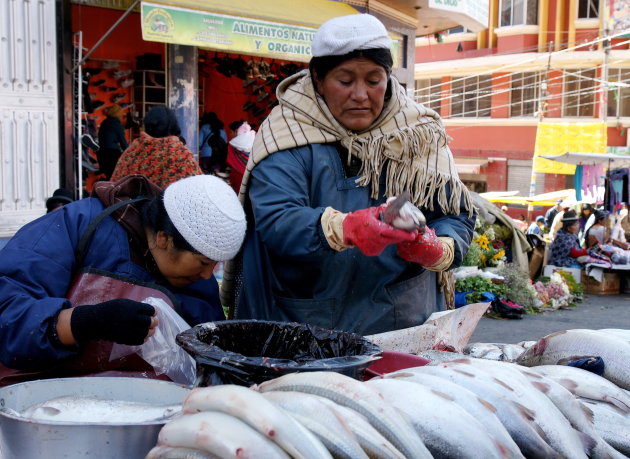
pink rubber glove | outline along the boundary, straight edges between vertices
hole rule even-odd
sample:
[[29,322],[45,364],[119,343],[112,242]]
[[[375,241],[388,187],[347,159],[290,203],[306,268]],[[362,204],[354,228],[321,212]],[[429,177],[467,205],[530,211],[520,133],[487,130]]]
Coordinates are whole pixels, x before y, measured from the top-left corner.
[[436,264],[440,259],[445,251],[441,241],[437,237],[434,230],[427,227],[423,234],[418,234],[414,241],[410,242],[402,242],[397,244],[399,255],[407,261],[416,263],[422,266],[431,266]]
[[343,229],[344,239],[346,243],[356,246],[362,253],[368,256],[378,256],[389,244],[415,240],[417,232],[409,232],[397,229],[380,220],[380,215],[386,206],[379,206],[360,210],[347,214],[343,221]]

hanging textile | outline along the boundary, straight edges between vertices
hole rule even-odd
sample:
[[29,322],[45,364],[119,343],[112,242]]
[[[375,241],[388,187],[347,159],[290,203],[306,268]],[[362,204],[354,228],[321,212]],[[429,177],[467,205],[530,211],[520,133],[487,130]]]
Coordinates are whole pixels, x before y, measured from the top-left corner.
[[579,202],[582,201],[582,174],[583,170],[581,165],[577,165],[576,168],[574,175],[574,187],[576,196],[576,200]]
[[[581,166],[582,172],[582,180],[581,190],[584,199],[598,203],[602,202],[604,198],[600,191],[600,187],[604,184],[604,168],[602,164],[598,164],[596,165],[587,165]],[[577,193],[577,186],[576,188],[576,195]]]

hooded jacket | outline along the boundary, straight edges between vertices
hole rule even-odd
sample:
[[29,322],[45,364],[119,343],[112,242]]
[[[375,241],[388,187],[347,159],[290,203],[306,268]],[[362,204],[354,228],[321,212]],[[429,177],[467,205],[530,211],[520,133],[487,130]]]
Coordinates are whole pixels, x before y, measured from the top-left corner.
[[176,310],[191,326],[199,323],[225,319],[218,297],[218,286],[215,278],[201,280],[182,289],[176,289],[166,283],[152,263],[152,258],[146,249],[147,245],[137,207],[127,206],[104,219],[96,228],[85,254],[83,266],[77,266],[76,248],[87,227],[109,204],[143,195],[151,196],[160,191],[143,177],[133,176],[119,182],[102,182],[95,188],[95,196],[73,202],[22,227],[0,252],[0,362],[10,368],[32,371],[46,369],[63,359],[74,356],[80,351],[78,346],[62,346],[53,337],[52,329],[55,318],[61,310],[72,306],[65,297],[78,269],[89,267],[142,282],[155,283],[172,293],[177,300]]

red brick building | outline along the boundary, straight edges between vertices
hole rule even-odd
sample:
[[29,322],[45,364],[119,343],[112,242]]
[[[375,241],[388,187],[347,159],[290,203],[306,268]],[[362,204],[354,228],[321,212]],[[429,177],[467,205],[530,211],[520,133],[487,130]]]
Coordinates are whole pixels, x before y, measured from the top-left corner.
[[[621,19],[623,14],[630,15],[630,3],[618,0],[490,0],[488,24],[485,30],[473,34],[462,27],[416,38],[415,93],[417,100],[439,111],[452,139],[451,146],[461,176],[471,188],[479,192],[515,190],[526,196],[529,192],[537,125],[539,121],[592,122],[607,118],[608,146],[625,146],[629,145],[627,130],[630,119],[630,19]],[[559,174],[536,174],[536,192],[540,193],[573,187],[573,177]],[[603,107],[601,93],[606,75],[609,82],[608,103]],[[611,39],[607,58],[604,36],[606,32]],[[604,21],[605,17],[613,17],[611,22]]]

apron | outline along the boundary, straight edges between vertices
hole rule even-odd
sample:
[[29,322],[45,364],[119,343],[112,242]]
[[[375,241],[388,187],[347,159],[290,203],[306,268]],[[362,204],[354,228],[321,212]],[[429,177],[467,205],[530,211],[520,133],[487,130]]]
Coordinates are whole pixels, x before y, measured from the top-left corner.
[[[138,355],[132,354],[110,361],[109,357],[114,343],[107,341],[90,341],[81,348],[80,354],[60,362],[54,369],[38,372],[24,372],[8,368],[0,364],[0,387],[31,380],[77,376],[104,376],[133,377],[170,380],[166,375],[156,375],[152,367]],[[81,268],[74,277],[66,296],[75,308],[121,298],[141,301],[148,297],[159,298],[175,309],[178,301],[167,289],[155,283],[143,282],[103,270],[88,268]],[[106,217],[123,206],[146,199],[145,197],[117,203],[102,211],[90,224],[82,236],[76,251],[77,266],[82,266],[87,248],[97,226]]]

